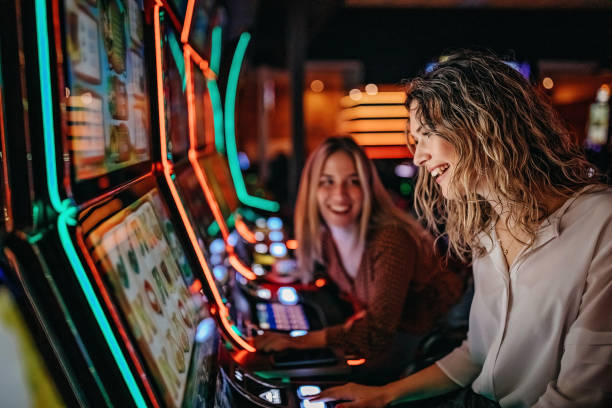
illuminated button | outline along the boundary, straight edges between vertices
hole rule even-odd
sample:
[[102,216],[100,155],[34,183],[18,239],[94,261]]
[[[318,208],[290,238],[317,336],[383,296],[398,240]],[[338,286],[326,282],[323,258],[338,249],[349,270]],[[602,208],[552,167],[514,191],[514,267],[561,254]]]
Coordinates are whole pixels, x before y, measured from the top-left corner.
[[221,265],[216,265],[218,266],[213,267],[213,274],[218,282],[225,282],[228,276],[227,268],[225,266]]
[[268,251],[268,247],[266,244],[262,243],[259,243],[255,245],[255,251],[260,254],[266,254]]
[[270,231],[270,232],[268,236],[270,241],[277,242],[279,242],[283,240],[284,239],[284,235],[282,231],[278,231],[274,230],[276,231]]
[[224,257],[221,255],[223,254],[212,254],[210,258],[210,261],[212,265],[218,265],[223,263]]
[[239,381],[242,381],[243,379],[243,374],[240,370],[236,369],[234,372],[234,374],[235,378]]
[[239,235],[235,230],[233,231],[232,231],[228,237],[228,244],[229,244],[234,247],[238,244],[239,239]]
[[285,245],[285,244],[277,242],[270,244],[270,253],[274,256],[280,258],[284,257],[287,253],[287,249]]
[[272,294],[271,295],[271,291],[267,288],[261,288],[257,290],[257,295],[259,298],[266,299],[270,299]]
[[262,276],[265,274],[265,270],[262,265],[258,264],[253,264],[252,267],[253,272],[258,276]]
[[296,290],[292,287],[282,287],[278,289],[277,294],[280,303],[287,305],[293,305],[297,304],[298,300],[298,295]]
[[271,389],[269,390],[264,392],[259,395],[260,398],[269,402],[273,404],[281,404],[281,401],[280,390],[276,389]]
[[319,401],[315,402],[307,400],[302,400],[301,403],[301,407],[304,408],[326,408],[326,406],[325,402],[321,402]]
[[266,227],[266,220],[263,218],[257,218],[255,222],[256,226],[257,227],[261,229],[267,228]]
[[298,388],[297,393],[300,398],[303,399],[307,397],[319,394],[321,391],[320,387],[312,385],[303,385]]
[[306,335],[308,332],[305,330],[293,330],[288,334],[292,337],[298,337]]
[[265,237],[265,233],[261,231],[256,231],[254,234],[256,241],[264,241]]
[[236,274],[236,280],[241,284],[246,286],[248,282],[248,281],[244,276],[240,274]]
[[283,224],[282,220],[278,217],[270,217],[267,221],[267,227],[271,230],[278,230],[282,229],[283,225]]
[[260,324],[259,325],[261,329],[266,330],[270,328],[270,324],[267,322],[260,322]]
[[211,244],[209,249],[211,254],[222,254],[225,250],[225,243],[222,239],[218,238],[218,239],[213,240]]
[[199,323],[197,329],[195,338],[197,342],[203,343],[211,339],[211,337],[215,332],[216,327],[215,322],[213,318],[206,318]]

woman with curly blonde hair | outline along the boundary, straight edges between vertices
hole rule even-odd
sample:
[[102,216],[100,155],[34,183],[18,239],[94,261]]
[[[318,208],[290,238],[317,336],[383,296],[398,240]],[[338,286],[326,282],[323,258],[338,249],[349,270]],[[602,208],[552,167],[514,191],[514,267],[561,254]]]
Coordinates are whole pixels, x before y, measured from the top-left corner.
[[360,147],[349,137],[328,138],[311,154],[302,173],[295,214],[295,229],[298,242],[297,258],[305,281],[311,281],[316,264],[323,266],[331,280],[337,284],[340,290],[352,298],[359,312],[345,324],[325,328],[295,339],[275,332],[254,338],[257,349],[267,351],[276,351],[288,348],[310,348],[328,346],[340,348],[347,354],[368,357],[369,361],[386,355],[389,360],[394,350],[398,352],[394,362],[401,369],[400,358],[406,365],[410,357],[410,344],[415,345],[420,336],[430,330],[438,318],[444,315],[461,294],[463,286],[462,277],[455,271],[442,265],[442,259],[434,253],[432,236],[415,220],[396,207],[379,179],[375,166]]
[[421,167],[416,192],[417,209],[432,229],[443,223],[449,240],[449,250],[464,258],[472,253],[475,293],[470,313],[468,338],[461,346],[434,364],[400,381],[381,387],[368,387],[351,384],[325,391],[319,398],[354,400],[336,407],[381,407],[396,399],[419,400],[414,407],[603,407],[612,404],[612,318],[612,189],[602,184],[596,171],[585,159],[548,103],[519,73],[493,55],[463,52],[451,56],[428,73],[411,81],[407,102],[410,112],[409,144],[414,152],[414,162]]

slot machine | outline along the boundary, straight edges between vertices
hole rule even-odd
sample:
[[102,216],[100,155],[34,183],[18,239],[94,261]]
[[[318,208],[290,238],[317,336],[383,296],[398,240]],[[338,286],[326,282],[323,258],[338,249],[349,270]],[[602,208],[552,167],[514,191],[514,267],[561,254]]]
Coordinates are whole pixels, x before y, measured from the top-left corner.
[[26,160],[31,160],[31,185],[16,185],[15,190],[30,198],[28,213],[7,245],[21,263],[24,274],[36,290],[34,310],[49,319],[50,334],[72,394],[71,406],[210,406],[214,400],[219,333],[199,289],[203,277],[176,215],[159,159],[156,111],[154,33],[150,22],[154,5],[136,0],[76,0],[50,1],[15,1],[20,13],[14,13],[13,29],[25,39],[25,31],[35,33],[21,48],[23,64],[16,69],[27,84],[27,132],[16,133],[14,138],[27,140]]

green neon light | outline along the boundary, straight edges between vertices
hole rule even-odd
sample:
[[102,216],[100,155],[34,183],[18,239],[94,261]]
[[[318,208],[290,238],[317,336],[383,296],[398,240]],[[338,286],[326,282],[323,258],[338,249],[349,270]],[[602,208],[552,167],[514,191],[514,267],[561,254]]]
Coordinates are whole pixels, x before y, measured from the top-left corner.
[[214,237],[219,233],[220,229],[218,223],[215,221],[213,221],[209,226],[207,229],[207,233],[209,237]]
[[[41,99],[43,122],[43,132],[48,191],[52,207],[59,215],[57,222],[61,242],[73,269],[107,343],[136,405],[140,407],[146,407],[145,401],[132,374],[95,294],[70,238],[67,226],[76,224],[74,217],[77,210],[68,199],[62,202],[60,198],[55,154],[54,127],[52,107],[54,102],[52,98],[48,36],[46,0],[35,0],[36,25],[39,65],[39,76],[41,88]],[[102,389],[102,393],[106,394],[106,390]]]
[[210,97],[213,110],[213,118],[215,137],[215,147],[218,153],[225,155],[225,143],[223,123],[223,109],[220,94],[216,80],[212,79],[207,81],[207,86]]
[[168,43],[170,47],[170,50],[182,80],[183,87],[182,91],[185,92],[186,88],[186,81],[184,60],[182,51],[178,42],[176,38],[172,32],[170,32],[168,38]]
[[114,335],[111,326],[106,317],[93,289],[72,242],[68,229],[68,225],[76,225],[75,217],[77,209],[75,206],[69,206],[59,215],[57,223],[59,236],[77,279],[85,295],[89,305],[93,312],[99,326],[115,360],[128,387],[136,405],[139,407],[146,407],[146,403],[130,370],[128,364]]
[[211,54],[210,67],[215,74],[219,75],[220,62],[221,58],[222,38],[222,29],[219,25],[212,29],[211,40]]
[[35,0],[36,16],[37,38],[39,66],[39,76],[41,87],[41,94],[43,125],[43,133],[45,141],[45,151],[47,172],[47,183],[50,200],[52,205],[56,212],[60,212],[62,208],[58,187],[57,172],[55,157],[54,126],[52,107],[50,66],[49,49],[47,39],[48,34],[47,21],[46,1],[42,0]]
[[240,71],[248,43],[250,40],[250,34],[244,31],[240,38],[233,57],[228,78],[225,103],[225,128],[227,155],[232,177],[239,200],[244,204],[253,207],[272,212],[278,211],[280,207],[277,202],[249,195],[247,191],[239,164],[236,142],[235,127],[235,108],[238,82]]

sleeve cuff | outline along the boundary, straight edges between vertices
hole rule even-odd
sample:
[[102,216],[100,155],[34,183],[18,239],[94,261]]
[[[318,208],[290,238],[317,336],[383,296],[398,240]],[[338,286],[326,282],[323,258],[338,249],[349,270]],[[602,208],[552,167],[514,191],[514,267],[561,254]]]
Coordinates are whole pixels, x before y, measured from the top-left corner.
[[467,344],[465,341],[462,345],[454,350],[446,356],[436,362],[437,366],[454,382],[463,387],[466,387],[472,383],[480,373],[481,367],[474,363],[471,359]]

